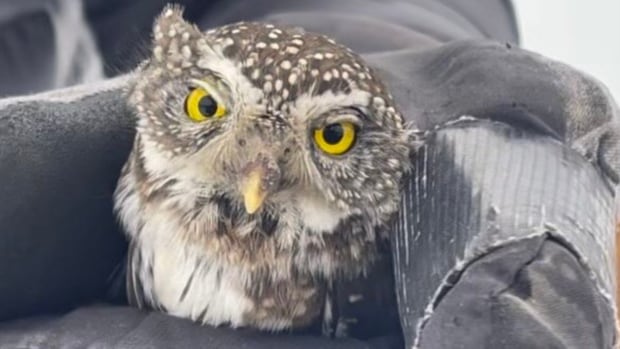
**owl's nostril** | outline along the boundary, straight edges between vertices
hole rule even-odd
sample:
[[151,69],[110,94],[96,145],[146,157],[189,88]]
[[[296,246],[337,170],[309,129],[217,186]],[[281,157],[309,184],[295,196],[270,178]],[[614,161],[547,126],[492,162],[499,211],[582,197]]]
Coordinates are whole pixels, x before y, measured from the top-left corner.
[[283,152],[284,152],[284,155],[288,155],[290,152],[291,151],[290,148],[286,147],[288,148],[285,148]]

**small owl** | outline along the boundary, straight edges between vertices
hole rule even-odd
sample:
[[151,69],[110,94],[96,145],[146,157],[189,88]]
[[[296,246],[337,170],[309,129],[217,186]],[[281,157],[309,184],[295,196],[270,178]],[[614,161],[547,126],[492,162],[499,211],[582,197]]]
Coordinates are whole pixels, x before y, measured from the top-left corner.
[[154,23],[152,55],[135,72],[128,93],[128,103],[137,116],[137,132],[132,152],[122,172],[115,195],[115,208],[130,240],[127,279],[130,302],[140,307],[149,307],[204,324],[254,328],[273,331],[305,328],[330,317],[330,289],[335,281],[360,279],[383,256],[380,246],[388,240],[388,223],[397,209],[401,177],[407,171],[409,151],[408,134],[384,84],[356,53],[328,38],[293,27],[245,22],[228,25],[204,32],[183,20],[180,8],[169,5]]

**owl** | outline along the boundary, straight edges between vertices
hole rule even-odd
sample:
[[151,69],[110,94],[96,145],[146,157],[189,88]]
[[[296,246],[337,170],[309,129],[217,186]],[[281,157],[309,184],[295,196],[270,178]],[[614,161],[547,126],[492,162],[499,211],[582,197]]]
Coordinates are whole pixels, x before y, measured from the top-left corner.
[[136,69],[127,92],[127,103],[137,117],[135,143],[120,177],[115,194],[115,209],[130,241],[127,270],[127,286],[130,302],[138,307],[155,309],[204,324],[252,328],[270,331],[303,329],[332,317],[330,290],[336,281],[361,279],[386,252],[379,247],[389,239],[388,223],[398,207],[401,178],[409,168],[409,134],[383,81],[357,54],[327,37],[294,27],[248,22],[227,25],[203,32],[183,19],[181,8],[169,5],[154,23],[151,56]]

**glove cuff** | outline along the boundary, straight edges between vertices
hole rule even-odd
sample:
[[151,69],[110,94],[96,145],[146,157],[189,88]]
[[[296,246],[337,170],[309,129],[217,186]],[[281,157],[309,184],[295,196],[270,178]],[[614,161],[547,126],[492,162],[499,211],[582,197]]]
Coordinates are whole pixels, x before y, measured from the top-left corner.
[[441,128],[430,134],[425,146],[413,156],[414,170],[406,184],[400,216],[396,224],[394,241],[397,290],[405,339],[409,347],[434,348],[611,348],[615,342],[615,276],[614,199],[612,190],[599,172],[585,159],[566,146],[548,137],[530,134],[502,123],[468,118]]

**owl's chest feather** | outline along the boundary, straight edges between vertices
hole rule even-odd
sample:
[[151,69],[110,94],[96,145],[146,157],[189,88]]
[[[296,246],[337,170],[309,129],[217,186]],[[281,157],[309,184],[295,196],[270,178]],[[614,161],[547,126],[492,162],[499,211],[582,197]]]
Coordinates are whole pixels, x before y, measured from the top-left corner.
[[[374,244],[353,231],[332,231],[328,234],[316,233],[305,228],[297,210],[282,210],[285,214],[273,218],[267,225],[264,217],[249,218],[235,213],[230,207],[220,210],[221,204],[204,203],[199,212],[178,212],[178,207],[160,202],[149,202],[143,211],[146,218],[139,233],[135,235],[141,243],[136,245],[145,262],[139,271],[144,289],[152,303],[172,314],[212,325],[229,324],[233,326],[249,326],[271,330],[302,327],[316,320],[324,308],[327,284],[337,273],[348,272],[356,275],[375,252]],[[315,225],[322,224],[325,228],[330,222],[336,230],[340,220],[326,215],[330,212],[308,205],[306,212]]]
[[155,246],[152,256],[152,295],[157,304],[173,315],[189,318],[195,321],[212,325],[229,324],[234,327],[247,326],[270,330],[276,330],[307,325],[318,317],[324,300],[324,284],[308,278],[287,278],[277,277],[278,272],[270,274],[259,274],[250,269],[198,253],[187,246],[171,244],[164,246]]
[[303,196],[259,214],[247,215],[242,207],[224,196],[195,197],[182,183],[172,180],[149,181],[135,163],[131,171],[123,174],[117,194],[117,204],[132,244],[131,276],[140,286],[136,292],[142,293],[146,303],[175,315],[214,325],[229,324],[235,327],[246,326],[271,330],[302,327],[317,319],[324,308],[327,284],[337,277],[355,277],[361,274],[377,254],[377,244],[373,230],[369,232],[365,223],[356,217],[346,217],[332,210],[312,196]]

